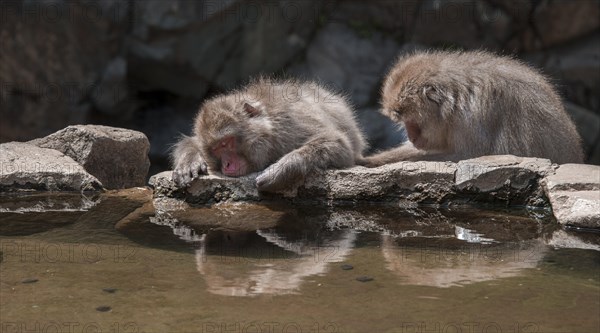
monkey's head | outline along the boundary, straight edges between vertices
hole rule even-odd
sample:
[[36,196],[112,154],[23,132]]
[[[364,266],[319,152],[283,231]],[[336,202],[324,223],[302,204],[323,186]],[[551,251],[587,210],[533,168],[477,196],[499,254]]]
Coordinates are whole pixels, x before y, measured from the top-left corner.
[[215,97],[205,102],[200,111],[195,122],[196,130],[200,137],[202,151],[207,163],[209,170],[220,172],[226,176],[237,177],[262,170],[270,164],[269,153],[269,139],[272,135],[271,130],[272,126],[269,118],[262,105],[258,102],[245,101],[234,95]]
[[409,139],[416,148],[426,150],[442,150],[447,151],[450,143],[447,139],[450,119],[450,115],[444,104],[443,85],[437,74],[437,65],[418,57],[400,58],[387,76],[382,89],[382,99],[383,113],[396,122],[403,122]]

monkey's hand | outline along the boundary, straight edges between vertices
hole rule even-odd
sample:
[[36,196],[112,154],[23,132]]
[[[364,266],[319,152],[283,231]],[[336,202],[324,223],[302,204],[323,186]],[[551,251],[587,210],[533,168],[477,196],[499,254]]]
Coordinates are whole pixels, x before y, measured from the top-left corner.
[[305,162],[299,155],[293,152],[286,155],[259,174],[256,179],[257,185],[259,191],[275,192],[287,189],[290,189],[304,179],[306,167]]
[[172,178],[177,186],[184,187],[188,186],[192,181],[200,175],[207,174],[207,164],[202,158],[198,158],[187,162],[178,163],[173,171]]
[[200,175],[207,174],[207,165],[199,150],[195,144],[192,137],[184,137],[175,147],[173,155],[174,168],[172,178],[176,185],[182,187],[188,186],[194,178],[196,178]]

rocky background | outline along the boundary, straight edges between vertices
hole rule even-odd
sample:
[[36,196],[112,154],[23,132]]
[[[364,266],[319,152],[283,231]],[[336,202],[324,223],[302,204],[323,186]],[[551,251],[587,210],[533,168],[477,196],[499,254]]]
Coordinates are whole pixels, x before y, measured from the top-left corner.
[[428,0],[327,1],[317,0],[158,0],[120,1],[66,0],[46,1],[0,1],[0,142],[25,141],[52,133],[71,124],[95,123],[136,129],[146,134],[151,142],[152,174],[168,168],[167,151],[181,133],[189,133],[192,118],[202,100],[242,84],[258,74],[315,79],[348,93],[355,106],[373,149],[389,147],[403,141],[403,134],[378,113],[378,91],[383,77],[396,56],[419,48],[486,49],[503,54],[513,54],[545,72],[557,86],[583,138],[589,163],[600,164],[600,0],[456,0],[450,1]]

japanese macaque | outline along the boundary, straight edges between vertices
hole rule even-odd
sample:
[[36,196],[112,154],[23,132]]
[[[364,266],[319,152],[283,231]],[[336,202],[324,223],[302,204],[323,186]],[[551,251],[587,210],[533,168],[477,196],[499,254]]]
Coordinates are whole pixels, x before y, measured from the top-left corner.
[[410,142],[396,148],[365,158],[365,166],[375,166],[405,160],[425,160],[456,161],[486,155],[510,154],[519,156],[547,158],[556,163],[581,163],[583,159],[580,138],[573,123],[565,111],[560,99],[554,89],[542,75],[526,65],[516,60],[483,52],[451,52],[438,51],[420,53],[400,58],[387,76],[382,89],[383,113],[395,121],[403,123]]
[[202,106],[196,117],[193,136],[184,138],[175,145],[172,156],[174,181],[181,186],[187,186],[198,174],[219,173],[226,176],[236,177],[262,171],[255,179],[260,191],[277,191],[286,189],[303,180],[307,173],[318,169],[350,167],[361,161],[366,144],[362,133],[358,127],[352,110],[342,96],[333,93],[314,83],[301,83],[293,81],[277,81],[265,79],[258,79],[243,89],[207,100]]

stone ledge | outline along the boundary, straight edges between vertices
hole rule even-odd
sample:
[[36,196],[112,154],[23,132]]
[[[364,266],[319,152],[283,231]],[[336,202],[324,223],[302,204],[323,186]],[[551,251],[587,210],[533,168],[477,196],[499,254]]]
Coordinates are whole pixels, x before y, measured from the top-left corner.
[[195,180],[189,188],[178,188],[171,179],[171,170],[152,176],[149,183],[155,189],[154,196],[156,200],[170,198],[183,203],[197,205],[209,205],[226,202],[248,202],[285,200],[300,203],[306,202],[326,205],[362,202],[385,202],[404,207],[413,207],[421,205],[447,206],[452,205],[477,205],[551,207],[556,220],[561,224],[587,228],[600,228],[600,166],[575,164],[556,165],[545,159],[516,157],[509,155],[488,156],[457,162],[402,162],[371,169],[362,167],[339,170],[330,170],[309,175],[304,184],[286,192],[278,193],[262,193],[257,190],[255,182],[256,174],[238,178],[221,177],[213,175],[203,176]]
[[515,206],[527,205],[541,207],[549,206],[538,183],[539,179],[553,172],[554,168],[550,161],[543,159],[506,156],[488,156],[456,163],[446,162],[401,162],[376,168],[355,167],[342,170],[329,170],[309,175],[304,184],[291,190],[280,193],[261,193],[257,190],[255,182],[256,174],[238,178],[219,177],[212,175],[197,178],[188,189],[177,188],[170,177],[172,172],[168,171],[152,176],[149,184],[155,188],[155,197],[168,197],[181,199],[189,203],[203,205],[224,202],[247,201],[261,201],[283,199],[298,202],[317,202],[329,204],[339,202],[356,202],[361,201],[390,202],[404,206],[412,206],[422,204],[445,205],[479,203],[488,203]]

